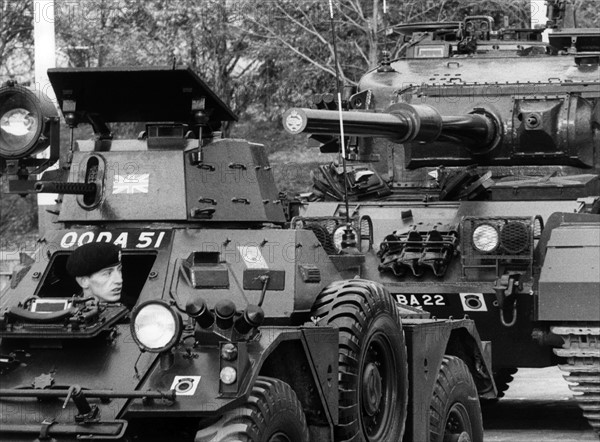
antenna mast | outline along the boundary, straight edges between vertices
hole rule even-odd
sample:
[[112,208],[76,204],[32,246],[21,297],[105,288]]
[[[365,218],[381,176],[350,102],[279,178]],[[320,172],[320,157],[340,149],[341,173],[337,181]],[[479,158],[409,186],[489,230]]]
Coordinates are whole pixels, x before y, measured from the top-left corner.
[[342,87],[339,70],[334,18],[333,5],[333,0],[329,0],[330,18],[334,56],[336,79],[338,108],[340,128],[340,137],[339,139],[341,148],[342,164],[344,179],[344,195],[346,227],[342,237],[342,248],[341,253],[346,254],[360,254],[357,248],[356,237],[351,227],[348,196],[348,187],[346,157],[344,127],[343,123],[342,100]]
[[344,197],[346,216],[346,223],[350,224],[349,206],[348,199],[347,176],[346,155],[342,108],[342,88],[338,64],[338,55],[334,19],[333,0],[329,0],[330,20],[334,58],[336,78],[336,83],[338,108],[340,128],[340,136],[339,140],[341,148],[342,165],[344,177]]

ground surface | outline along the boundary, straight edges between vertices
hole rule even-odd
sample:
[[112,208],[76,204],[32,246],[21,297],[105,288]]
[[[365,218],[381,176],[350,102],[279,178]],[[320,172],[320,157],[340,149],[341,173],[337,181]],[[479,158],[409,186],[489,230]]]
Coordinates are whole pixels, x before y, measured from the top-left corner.
[[588,425],[576,403],[571,398],[571,392],[566,381],[562,377],[562,373],[555,367],[540,369],[520,369],[505,396],[496,404],[485,406],[483,414],[484,418],[484,442],[565,442],[598,441],[599,439]]

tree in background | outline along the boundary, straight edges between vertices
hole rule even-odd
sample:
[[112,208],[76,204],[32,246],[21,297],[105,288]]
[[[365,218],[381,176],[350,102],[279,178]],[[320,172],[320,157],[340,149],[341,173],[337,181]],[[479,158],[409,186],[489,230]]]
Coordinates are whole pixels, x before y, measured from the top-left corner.
[[577,12],[577,27],[594,28],[600,28],[600,14],[598,10],[599,4],[597,0],[574,0],[574,5]]
[[[257,84],[261,79],[258,68],[261,63],[247,31],[240,24],[243,19],[238,12],[243,9],[244,1],[212,0],[183,0],[175,2],[164,0],[134,0],[86,2],[74,3],[70,0],[58,0],[62,10],[69,13],[58,16],[57,32],[66,49],[70,66],[162,65],[188,65],[208,82],[218,95],[236,111],[245,108],[261,91]],[[247,87],[250,82],[254,83],[254,87]]]
[[[32,44],[33,40],[33,0],[8,0],[0,3],[0,85],[10,78],[26,83],[32,80],[33,60]],[[36,201],[34,195],[23,198],[16,195],[0,195],[0,248],[9,249],[20,243],[24,235],[37,229],[37,218]],[[3,179],[0,184],[4,190],[5,183]]]
[[32,64],[33,54],[32,48],[33,40],[33,0],[8,0],[0,2],[0,84],[5,79],[14,77],[22,81],[25,79],[30,80],[33,63]]

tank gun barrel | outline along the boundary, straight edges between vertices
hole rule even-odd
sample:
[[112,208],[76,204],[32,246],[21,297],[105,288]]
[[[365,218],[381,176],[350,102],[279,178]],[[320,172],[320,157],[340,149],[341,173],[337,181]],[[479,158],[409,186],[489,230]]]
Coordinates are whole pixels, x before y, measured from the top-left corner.
[[94,183],[78,183],[56,182],[50,181],[48,182],[40,182],[36,183],[34,189],[36,193],[55,193],[62,194],[85,195],[97,193],[97,185]]
[[[473,113],[456,116],[443,116],[434,108],[428,105],[411,105],[399,103],[392,106],[385,113],[360,111],[343,111],[344,134],[350,136],[387,138],[398,143],[414,141],[432,142],[437,140],[444,141],[459,141],[478,146],[482,149],[489,150],[489,145],[497,137],[499,124],[495,117],[489,113],[476,109]],[[307,133],[319,135],[340,135],[339,112],[335,111],[300,108],[291,108],[283,115],[284,127],[291,134]]]

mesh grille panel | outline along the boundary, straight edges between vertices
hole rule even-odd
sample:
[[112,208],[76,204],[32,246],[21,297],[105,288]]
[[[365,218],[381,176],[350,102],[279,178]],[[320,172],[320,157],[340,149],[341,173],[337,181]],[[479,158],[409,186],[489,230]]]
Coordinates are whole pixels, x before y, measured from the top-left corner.
[[529,247],[529,237],[530,235],[528,227],[522,222],[510,222],[503,226],[500,232],[500,241],[502,248],[511,254],[520,254]]

